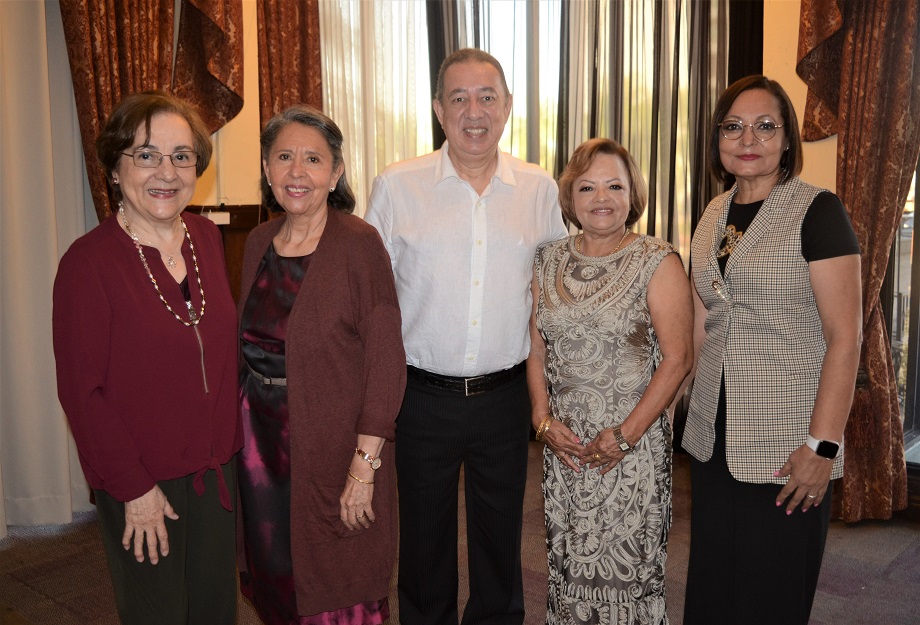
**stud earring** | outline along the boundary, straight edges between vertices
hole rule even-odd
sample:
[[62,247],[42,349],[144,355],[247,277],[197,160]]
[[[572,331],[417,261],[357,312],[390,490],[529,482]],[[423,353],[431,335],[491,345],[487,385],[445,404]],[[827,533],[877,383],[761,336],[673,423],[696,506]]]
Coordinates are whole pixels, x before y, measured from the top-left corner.
[[330,187],[329,192],[331,193],[335,191],[335,187]]

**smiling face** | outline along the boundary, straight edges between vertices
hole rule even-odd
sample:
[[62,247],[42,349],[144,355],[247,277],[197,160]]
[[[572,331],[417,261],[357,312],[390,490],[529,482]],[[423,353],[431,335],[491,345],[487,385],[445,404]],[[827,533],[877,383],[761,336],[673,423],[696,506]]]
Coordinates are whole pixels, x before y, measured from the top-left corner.
[[611,236],[622,235],[629,215],[631,191],[629,172],[623,160],[618,155],[598,153],[588,169],[572,183],[572,198],[575,214],[585,232],[597,236]]
[[746,126],[769,121],[778,127],[786,124],[782,117],[779,102],[771,93],[763,89],[750,89],[738,95],[722,122],[735,121],[745,125],[744,131],[740,139],[730,140],[719,134],[719,151],[721,162],[725,170],[736,177],[740,182],[757,185],[768,185],[772,187],[780,177],[780,163],[782,155],[788,144],[784,128],[779,128],[771,139],[762,142],[755,138],[751,128]]
[[318,212],[327,210],[327,200],[330,189],[336,186],[344,168],[343,164],[334,164],[333,155],[325,138],[318,129],[293,121],[282,128],[263,163],[264,172],[273,194],[279,205],[291,216],[312,216]]
[[495,153],[511,109],[512,97],[506,94],[498,71],[491,64],[483,62],[464,62],[450,65],[444,73],[443,98],[433,102],[434,109],[448,139],[451,157],[459,159],[461,163],[474,163]]
[[190,125],[182,116],[172,113],[161,113],[151,117],[149,141],[145,142],[146,134],[143,123],[136,131],[134,142],[119,159],[113,173],[113,179],[118,181],[122,194],[122,200],[127,219],[132,222],[141,220],[151,224],[172,222],[180,215],[194,194],[196,179],[196,167],[176,168],[168,156],[164,156],[159,166],[155,168],[144,168],[135,166],[131,155],[142,147],[159,152],[165,155],[184,150],[194,151],[194,139]]

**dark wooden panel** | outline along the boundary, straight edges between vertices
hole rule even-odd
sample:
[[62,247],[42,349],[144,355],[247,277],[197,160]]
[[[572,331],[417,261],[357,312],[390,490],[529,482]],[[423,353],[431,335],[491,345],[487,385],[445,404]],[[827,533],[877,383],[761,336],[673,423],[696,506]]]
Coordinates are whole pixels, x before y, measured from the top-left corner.
[[909,518],[914,521],[920,522],[920,465],[909,463],[907,465],[908,491],[908,508],[904,514]]
[[249,232],[260,223],[267,219],[267,212],[259,205],[226,205],[222,204],[217,206],[187,206],[187,211],[206,216],[210,215],[218,225],[222,234],[226,261],[231,290],[234,300],[238,301],[239,296],[242,264],[245,242]]

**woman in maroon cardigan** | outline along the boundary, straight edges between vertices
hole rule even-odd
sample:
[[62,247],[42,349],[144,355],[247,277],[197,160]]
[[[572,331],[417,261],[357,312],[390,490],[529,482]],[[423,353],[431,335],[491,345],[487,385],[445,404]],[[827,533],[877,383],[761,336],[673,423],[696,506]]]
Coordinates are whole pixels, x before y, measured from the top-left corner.
[[295,106],[269,121],[261,135],[263,165],[262,190],[265,206],[285,214],[258,227],[249,236],[245,249],[240,306],[242,366],[240,388],[246,444],[241,456],[240,481],[245,549],[240,559],[241,587],[267,625],[288,624],[354,623],[379,624],[388,618],[387,598],[397,539],[395,470],[391,443],[404,389],[406,372],[399,309],[389,258],[375,229],[350,214],[356,202],[344,175],[341,132],[331,119],[313,109]]
[[187,104],[162,91],[130,95],[115,107],[95,146],[120,210],[74,243],[60,261],[54,286],[53,331],[59,396],[73,433],[86,479],[93,489],[119,614],[124,624],[234,624],[237,599],[235,572],[235,455],[243,443],[236,387],[237,365],[236,322],[219,231],[209,220],[183,212],[212,153],[209,133],[195,111]]

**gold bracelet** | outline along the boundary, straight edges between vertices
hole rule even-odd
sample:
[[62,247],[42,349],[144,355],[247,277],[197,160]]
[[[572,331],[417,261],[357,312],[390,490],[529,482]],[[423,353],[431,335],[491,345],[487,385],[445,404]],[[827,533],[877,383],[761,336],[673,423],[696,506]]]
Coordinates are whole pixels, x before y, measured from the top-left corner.
[[542,441],[545,430],[547,419],[549,418],[549,414],[542,419],[540,423],[535,429],[536,434],[535,435],[535,440]]
[[374,484],[374,480],[368,481],[359,478],[356,476],[349,470],[348,473],[349,477],[350,477],[360,483],[365,484],[371,485]]
[[545,434],[549,429],[554,419],[554,417],[549,413],[541,422],[536,431],[535,439],[538,441],[543,441]]

